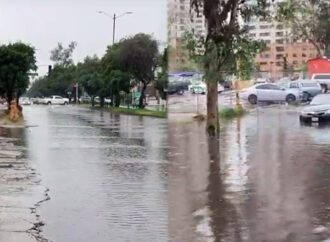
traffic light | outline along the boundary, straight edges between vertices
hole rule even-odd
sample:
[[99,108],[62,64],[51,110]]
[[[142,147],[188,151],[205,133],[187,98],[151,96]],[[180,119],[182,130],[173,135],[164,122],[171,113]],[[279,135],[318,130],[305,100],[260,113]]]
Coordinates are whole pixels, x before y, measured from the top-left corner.
[[48,76],[50,76],[52,72],[52,65],[48,65]]

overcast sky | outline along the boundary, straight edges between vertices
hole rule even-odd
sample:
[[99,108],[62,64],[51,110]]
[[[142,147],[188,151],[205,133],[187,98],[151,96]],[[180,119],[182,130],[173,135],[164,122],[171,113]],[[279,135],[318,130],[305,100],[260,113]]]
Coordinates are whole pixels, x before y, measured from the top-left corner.
[[74,53],[74,60],[77,61],[83,60],[84,56],[96,54],[100,57],[104,54],[107,45],[112,44],[112,19],[96,12],[102,10],[113,16],[114,12],[118,15],[125,12],[130,11],[134,13],[117,19],[116,28],[116,41],[128,35],[132,35],[141,32],[153,34],[156,39],[164,43],[166,40],[167,29],[166,16],[167,11],[166,6],[166,0],[0,0],[0,44],[17,41],[22,41],[31,44],[37,49],[36,52],[39,69],[39,74],[43,74],[47,72],[47,66],[41,66],[44,65],[52,64],[49,59],[50,51],[61,41],[66,47],[70,41],[76,41],[78,45]]

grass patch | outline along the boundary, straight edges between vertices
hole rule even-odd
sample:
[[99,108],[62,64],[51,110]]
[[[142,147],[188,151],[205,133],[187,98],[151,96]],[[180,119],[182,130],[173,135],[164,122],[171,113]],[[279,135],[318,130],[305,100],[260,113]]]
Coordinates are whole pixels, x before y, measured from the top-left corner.
[[145,109],[131,109],[120,107],[110,107],[106,109],[110,111],[110,112],[124,114],[132,115],[145,116],[160,118],[166,118],[167,116],[167,112],[165,111],[161,111]]
[[245,110],[241,107],[237,107],[233,108],[223,108],[219,113],[220,117],[226,119],[231,119],[243,116],[245,113],[246,115],[246,110]]

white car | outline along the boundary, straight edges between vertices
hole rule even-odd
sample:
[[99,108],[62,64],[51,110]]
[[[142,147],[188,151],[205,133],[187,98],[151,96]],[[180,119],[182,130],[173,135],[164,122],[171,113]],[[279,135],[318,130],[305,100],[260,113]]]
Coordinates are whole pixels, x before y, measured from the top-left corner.
[[257,101],[280,102],[285,101],[288,103],[293,103],[301,99],[303,93],[296,89],[290,89],[274,84],[269,83],[265,83],[263,84],[257,84],[249,88],[245,89],[244,89],[240,92],[240,96],[243,100],[247,100],[248,101],[252,104],[256,104],[259,102]]
[[67,98],[62,98],[64,97],[53,95],[55,96],[48,97],[43,99],[42,102],[43,104],[52,105],[68,105],[69,103],[69,99]]
[[25,97],[21,97],[19,100],[19,103],[22,105],[31,105],[31,102],[29,98]]
[[196,94],[205,94],[206,92],[206,84],[201,82],[197,83],[196,83],[188,86],[188,89],[191,93]]

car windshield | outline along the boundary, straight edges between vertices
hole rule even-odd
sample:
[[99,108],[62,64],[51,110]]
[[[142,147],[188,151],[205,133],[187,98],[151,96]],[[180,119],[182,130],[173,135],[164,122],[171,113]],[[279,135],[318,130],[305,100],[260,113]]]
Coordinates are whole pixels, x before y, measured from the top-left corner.
[[315,74],[314,79],[320,79],[318,80],[325,79],[330,79],[330,75],[316,75]]
[[313,105],[317,105],[330,104],[330,94],[322,94],[320,95],[316,95],[318,96],[314,97],[310,104]]
[[302,83],[302,86],[305,87],[317,87],[320,85],[318,83],[314,82],[306,82]]

